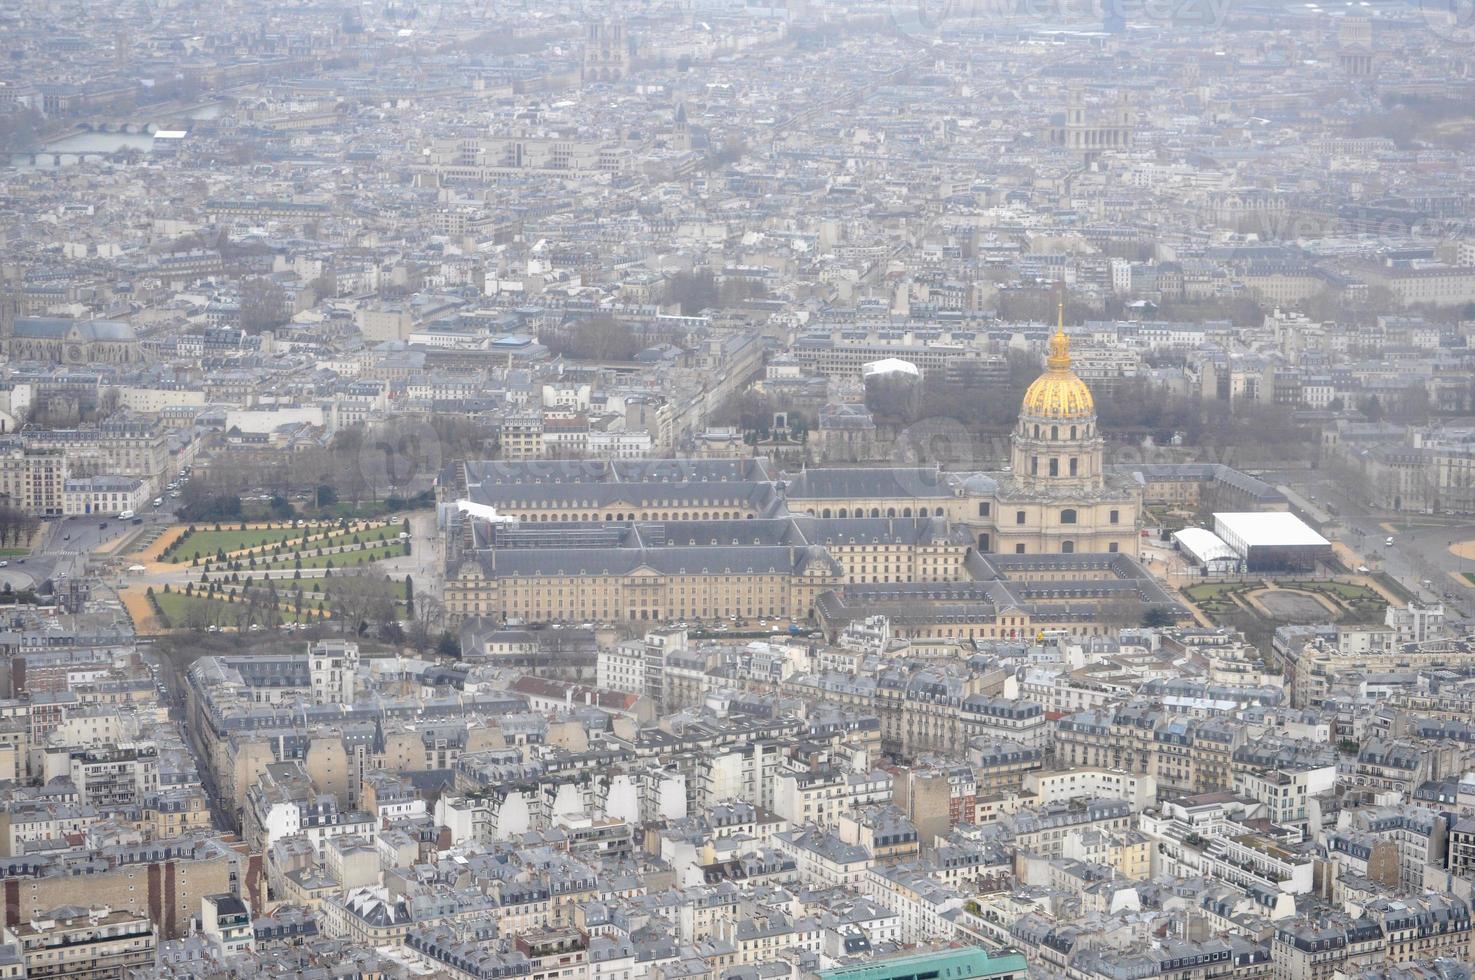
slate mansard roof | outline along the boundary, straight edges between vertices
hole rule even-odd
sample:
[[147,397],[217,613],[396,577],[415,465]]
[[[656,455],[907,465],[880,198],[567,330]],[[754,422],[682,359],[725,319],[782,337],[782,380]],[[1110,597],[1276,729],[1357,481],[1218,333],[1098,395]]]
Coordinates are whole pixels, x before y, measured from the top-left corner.
[[18,339],[49,340],[62,341],[74,333],[83,342],[131,342],[137,339],[131,326],[124,322],[105,320],[78,320],[55,317],[21,317],[14,321],[12,336]]

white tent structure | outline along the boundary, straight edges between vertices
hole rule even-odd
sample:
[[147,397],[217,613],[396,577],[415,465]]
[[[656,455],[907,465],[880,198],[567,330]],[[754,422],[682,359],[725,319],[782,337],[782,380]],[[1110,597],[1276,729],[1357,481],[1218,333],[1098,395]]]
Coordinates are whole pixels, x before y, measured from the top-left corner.
[[1173,533],[1172,538],[1175,548],[1210,574],[1231,574],[1240,570],[1241,562],[1239,554],[1229,545],[1211,531],[1198,527],[1188,527]]

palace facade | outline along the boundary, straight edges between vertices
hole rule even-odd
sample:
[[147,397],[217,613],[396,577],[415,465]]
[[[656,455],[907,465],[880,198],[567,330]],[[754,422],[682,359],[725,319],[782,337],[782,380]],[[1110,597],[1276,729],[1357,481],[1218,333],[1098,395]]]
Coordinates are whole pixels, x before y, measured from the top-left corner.
[[1091,633],[1113,624],[1091,613],[1102,605],[1177,608],[1136,563],[1142,483],[1132,475],[1107,472],[1092,392],[1071,369],[1069,342],[1062,325],[1051,340],[1046,370],[1027,390],[1012,438],[1012,467],[1005,473],[950,472],[935,468],[822,468],[784,474],[762,458],[721,460],[463,461],[441,477],[448,610],[455,617],[488,616],[516,622],[649,621],[779,618],[842,623],[864,606],[905,608],[914,635],[1004,638],[1047,626]]

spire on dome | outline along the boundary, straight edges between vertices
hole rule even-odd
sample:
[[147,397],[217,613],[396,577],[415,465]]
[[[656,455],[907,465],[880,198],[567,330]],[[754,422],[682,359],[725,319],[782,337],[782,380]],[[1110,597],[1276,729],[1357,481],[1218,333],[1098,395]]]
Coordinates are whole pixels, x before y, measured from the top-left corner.
[[1070,367],[1069,340],[1064,331],[1063,310],[1063,293],[1059,301],[1057,330],[1049,342],[1047,365],[1050,370],[1059,372],[1068,371]]

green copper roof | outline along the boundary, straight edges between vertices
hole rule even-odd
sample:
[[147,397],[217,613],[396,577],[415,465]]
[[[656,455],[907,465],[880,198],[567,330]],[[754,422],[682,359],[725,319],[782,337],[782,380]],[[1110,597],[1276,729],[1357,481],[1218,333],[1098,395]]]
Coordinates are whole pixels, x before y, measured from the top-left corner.
[[819,980],[971,980],[996,977],[1010,974],[1023,979],[1027,974],[1027,964],[1024,955],[1012,953],[990,957],[986,949],[971,947],[876,960],[862,965],[818,971]]

